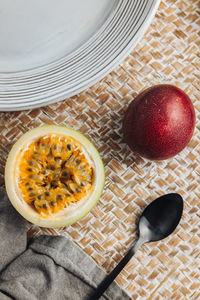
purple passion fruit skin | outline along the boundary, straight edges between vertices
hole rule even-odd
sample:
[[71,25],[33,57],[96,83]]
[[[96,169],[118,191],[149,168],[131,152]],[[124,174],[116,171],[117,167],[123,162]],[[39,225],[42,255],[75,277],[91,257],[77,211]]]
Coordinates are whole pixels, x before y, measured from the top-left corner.
[[138,155],[151,160],[164,160],[173,157],[185,148],[189,142],[193,134],[195,125],[195,113],[193,105],[189,97],[180,89],[172,85],[165,84],[153,86],[147,89],[138,95],[130,104],[125,114],[123,125],[123,131],[125,140],[132,151]]

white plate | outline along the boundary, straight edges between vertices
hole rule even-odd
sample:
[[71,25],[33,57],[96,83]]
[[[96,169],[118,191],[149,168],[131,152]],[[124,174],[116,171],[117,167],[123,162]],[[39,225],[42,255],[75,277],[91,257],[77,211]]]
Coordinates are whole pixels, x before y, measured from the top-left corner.
[[132,49],[143,35],[151,21],[161,0],[60,0],[56,1],[52,0],[19,0],[15,2],[11,0],[0,0],[0,34],[1,38],[0,51],[0,111],[6,111],[19,110],[40,107],[66,98],[76,94],[98,81],[115,67]]
[[113,0],[101,0],[97,1],[91,0],[41,0],[20,0],[16,1],[10,0],[0,0],[0,34],[1,38],[0,49],[0,68],[1,72],[9,72],[22,71],[38,67],[50,63],[56,59],[67,55],[71,52],[80,47],[102,25],[108,17],[116,2]]

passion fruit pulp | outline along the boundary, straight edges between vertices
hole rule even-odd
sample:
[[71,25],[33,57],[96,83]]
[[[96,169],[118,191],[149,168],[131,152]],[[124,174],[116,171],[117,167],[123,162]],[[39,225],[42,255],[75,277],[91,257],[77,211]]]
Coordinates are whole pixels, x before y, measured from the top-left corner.
[[5,175],[6,189],[11,202],[21,215],[34,224],[47,227],[59,227],[69,225],[79,220],[89,212],[97,202],[101,195],[104,186],[105,178],[104,168],[101,157],[96,149],[88,139],[78,132],[70,128],[55,125],[39,127],[31,130],[26,133],[15,143],[10,152],[6,164]]

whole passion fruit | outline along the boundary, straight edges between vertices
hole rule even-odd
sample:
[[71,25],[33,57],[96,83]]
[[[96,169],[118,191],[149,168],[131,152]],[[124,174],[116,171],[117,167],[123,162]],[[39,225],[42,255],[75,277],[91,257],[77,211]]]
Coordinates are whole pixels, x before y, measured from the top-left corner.
[[170,158],[174,156],[184,149],[189,142],[193,134],[195,123],[195,113],[193,105],[189,97],[180,89],[172,85],[165,84],[153,86],[147,89],[136,97],[129,106],[126,112],[123,124],[123,130],[126,143],[127,143],[132,151],[141,156],[153,160],[162,160]]
[[18,212],[26,219],[34,224],[44,227],[60,227],[69,225],[79,220],[87,214],[95,205],[99,199],[103,190],[105,179],[105,175],[103,163],[99,153],[91,142],[80,133],[70,128],[54,125],[35,128],[22,135],[18,141],[13,146],[10,152],[6,163],[5,174],[5,180],[7,193],[11,202]]

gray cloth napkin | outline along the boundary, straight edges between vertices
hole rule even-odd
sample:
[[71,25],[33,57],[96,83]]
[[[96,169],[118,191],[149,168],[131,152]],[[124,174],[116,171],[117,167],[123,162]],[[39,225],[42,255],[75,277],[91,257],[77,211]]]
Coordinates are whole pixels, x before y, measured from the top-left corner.
[[[97,266],[95,262],[88,256],[76,245],[71,241],[64,237],[43,235],[35,238],[27,243],[26,226],[26,221],[15,210],[10,203],[4,190],[0,187],[0,241],[1,245],[0,250],[0,300],[16,299],[17,300],[52,300],[62,300],[66,299],[81,300],[91,300],[91,296],[96,288],[106,276],[105,272]],[[121,300],[131,299],[114,281],[100,299]]]

